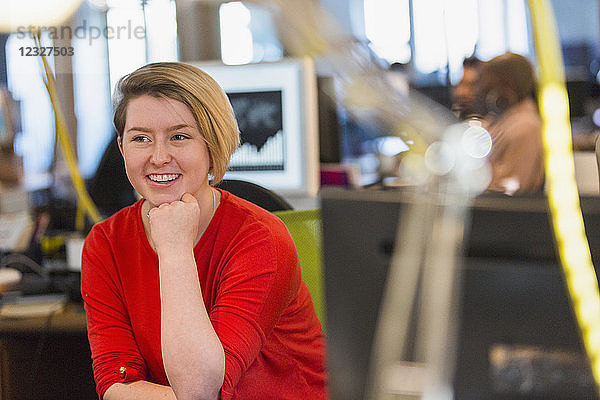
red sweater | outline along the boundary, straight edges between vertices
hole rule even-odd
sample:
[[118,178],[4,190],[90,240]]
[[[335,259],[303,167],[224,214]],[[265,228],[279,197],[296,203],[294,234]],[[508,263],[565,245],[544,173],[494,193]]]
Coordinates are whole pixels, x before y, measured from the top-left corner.
[[[221,203],[207,229],[194,249],[203,298],[211,321],[225,351],[225,375],[221,393],[221,399],[326,399],[324,356],[324,336],[307,288],[302,281],[295,247],[285,225],[270,213],[222,190]],[[85,242],[82,259],[82,291],[87,317],[88,335],[92,354],[94,374],[100,399],[113,383],[144,380],[168,386],[161,354],[158,258],[148,243],[142,224],[139,201],[93,227]]]

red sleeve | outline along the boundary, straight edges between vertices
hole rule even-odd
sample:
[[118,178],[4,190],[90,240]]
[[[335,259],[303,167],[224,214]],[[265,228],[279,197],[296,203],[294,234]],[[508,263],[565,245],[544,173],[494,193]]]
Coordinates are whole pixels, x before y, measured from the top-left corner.
[[267,338],[284,310],[298,292],[301,276],[296,250],[290,235],[283,223],[276,222],[269,226],[245,226],[247,234],[241,236],[229,253],[220,283],[215,304],[210,313],[210,319],[222,343],[225,354],[225,375],[222,390],[222,400],[230,399],[239,380],[244,372],[257,357]]
[[130,320],[122,296],[122,289],[111,249],[110,242],[102,230],[95,226],[86,239],[82,256],[81,286],[87,320],[88,337],[91,349],[93,364],[93,370],[99,398],[102,399],[107,389],[116,382],[128,382],[146,379],[146,368],[145,363],[140,354],[133,336]]

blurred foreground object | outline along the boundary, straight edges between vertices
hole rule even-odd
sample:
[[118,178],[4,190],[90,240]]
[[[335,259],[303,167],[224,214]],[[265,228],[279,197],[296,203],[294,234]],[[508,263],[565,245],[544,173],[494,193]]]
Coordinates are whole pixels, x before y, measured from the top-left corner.
[[552,220],[567,285],[597,386],[600,388],[600,296],[596,277],[584,228],[575,178],[568,105],[564,69],[555,21],[549,1],[529,0],[529,4],[535,33],[536,52],[540,68],[539,91],[538,95],[543,125],[546,175],[549,201],[552,214]]
[[380,136],[397,136],[409,147],[398,164],[390,162],[392,169],[398,170],[415,189],[411,206],[397,236],[397,243],[384,296],[371,361],[367,399],[383,399],[391,395],[386,379],[390,371],[402,357],[402,349],[413,304],[419,292],[423,307],[418,326],[425,332],[418,340],[418,361],[425,365],[423,384],[425,396],[449,392],[452,378],[452,357],[455,344],[452,340],[452,323],[455,305],[453,299],[457,282],[456,265],[461,242],[466,209],[471,197],[487,188],[489,173],[485,158],[489,151],[481,148],[490,146],[489,134],[479,127],[456,123],[456,118],[446,109],[416,94],[409,96],[391,84],[387,72],[372,55],[367,45],[351,37],[340,28],[333,17],[325,12],[316,1],[258,1],[271,9],[279,26],[283,42],[293,56],[311,56],[327,65],[340,87],[338,98],[352,116],[366,126],[372,127],[373,140]]
[[[271,7],[279,22],[284,42],[293,54],[324,58],[332,65],[332,69],[343,85],[344,105],[364,122],[386,126],[390,133],[402,137],[413,143],[408,159],[417,176],[422,177],[421,198],[407,215],[409,223],[405,223],[393,258],[389,283],[384,296],[380,320],[386,323],[378,327],[377,342],[373,353],[372,390],[369,398],[380,400],[391,395],[385,386],[387,372],[400,355],[406,326],[419,278],[419,270],[423,267],[423,298],[426,303],[424,321],[429,321],[424,350],[425,360],[429,365],[423,398],[453,398],[447,379],[452,373],[452,342],[447,340],[452,331],[448,318],[451,306],[455,259],[462,239],[457,231],[464,223],[465,205],[472,193],[460,176],[474,166],[472,161],[467,163],[453,140],[443,140],[446,133],[450,133],[448,120],[434,106],[427,108],[420,102],[393,94],[373,62],[359,45],[347,38],[331,17],[322,11],[316,2],[274,0],[259,2]],[[552,11],[548,1],[530,0],[529,4],[536,38],[536,51],[540,67],[539,99],[544,135],[546,176],[555,231],[571,297],[581,328],[596,380],[600,382],[600,298],[585,236],[574,176],[567,100],[562,59]]]

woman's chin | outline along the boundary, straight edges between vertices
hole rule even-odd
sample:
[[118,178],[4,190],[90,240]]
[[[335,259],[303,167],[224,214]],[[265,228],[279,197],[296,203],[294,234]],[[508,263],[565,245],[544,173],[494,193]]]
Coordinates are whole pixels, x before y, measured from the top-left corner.
[[158,207],[163,204],[167,204],[180,200],[181,196],[177,197],[173,196],[166,197],[160,196],[162,197],[146,197],[145,200],[149,202],[152,207]]

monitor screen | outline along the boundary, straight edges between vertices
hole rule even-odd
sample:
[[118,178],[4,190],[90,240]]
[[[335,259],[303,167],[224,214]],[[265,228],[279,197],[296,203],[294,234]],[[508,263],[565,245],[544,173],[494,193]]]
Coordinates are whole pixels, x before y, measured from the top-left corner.
[[249,181],[267,188],[285,196],[314,196],[318,190],[319,180],[318,122],[316,77],[313,62],[308,59],[288,59],[278,62],[238,65],[226,65],[218,63],[204,62],[191,63],[211,75],[226,92],[232,104],[241,133],[241,145],[233,155],[225,179],[236,179]]
[[[485,196],[477,199],[470,209],[465,247],[466,256],[459,267],[462,280],[454,385],[454,399],[571,399],[596,398],[595,387],[583,350],[558,261],[550,224],[547,201],[544,197],[525,197]],[[400,213],[406,203],[406,197],[400,191],[352,191],[327,188],[321,191],[328,349],[329,386],[331,399],[357,400],[364,398],[373,340],[380,305],[395,241]],[[583,197],[581,201],[588,238],[595,265],[600,261],[600,197]],[[414,336],[409,336],[409,347],[413,345]]]

